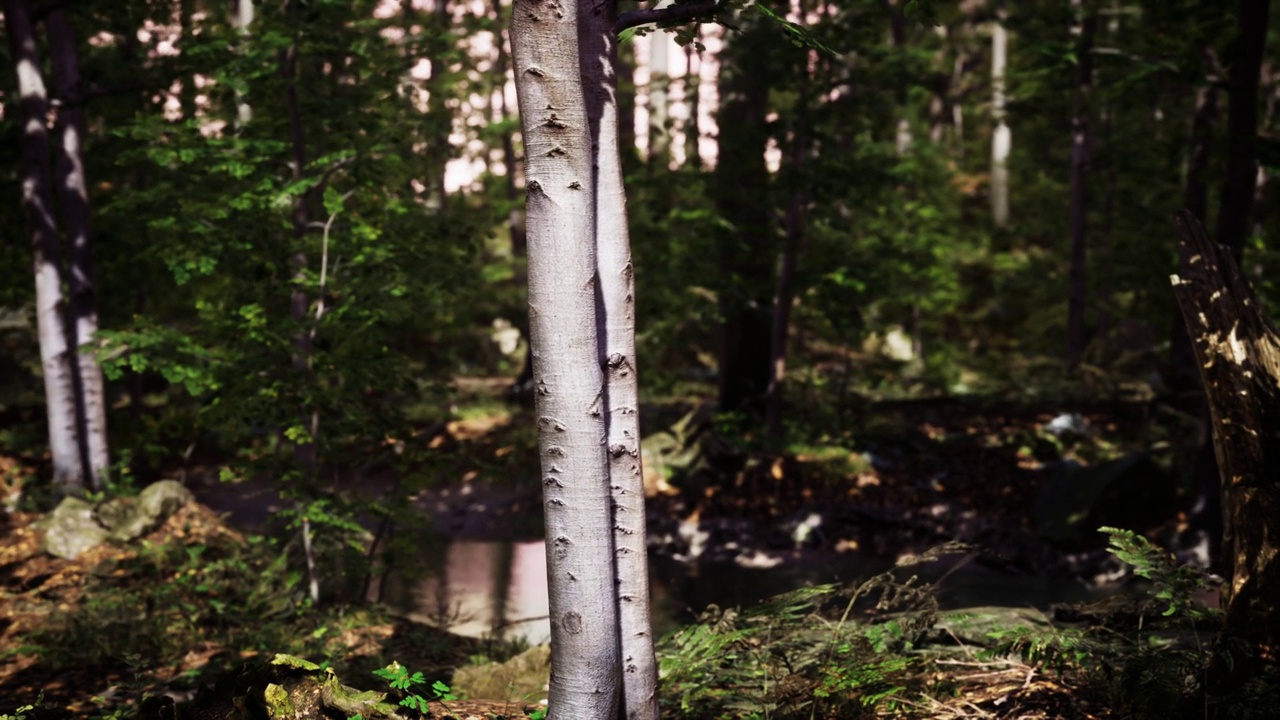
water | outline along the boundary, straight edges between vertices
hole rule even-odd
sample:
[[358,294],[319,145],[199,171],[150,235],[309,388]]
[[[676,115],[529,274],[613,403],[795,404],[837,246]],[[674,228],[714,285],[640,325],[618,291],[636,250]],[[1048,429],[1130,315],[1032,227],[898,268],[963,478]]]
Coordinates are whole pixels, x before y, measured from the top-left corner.
[[[415,568],[391,574],[371,595],[412,620],[445,628],[462,635],[477,637],[496,634],[537,644],[549,641],[545,545],[541,540],[515,543],[453,540],[423,546]],[[888,564],[856,553],[802,556],[769,568],[746,568],[729,561],[686,564],[658,557],[650,561],[651,603],[655,635],[659,636],[694,621],[709,603],[725,607],[748,607],[768,597],[813,583],[848,582],[867,578],[888,568]],[[1089,588],[1071,579],[1014,575],[955,558],[947,562],[901,569],[899,575],[919,574],[924,582],[937,582],[937,598],[944,609],[997,605],[1046,608],[1052,603],[1087,600],[1095,596]]]

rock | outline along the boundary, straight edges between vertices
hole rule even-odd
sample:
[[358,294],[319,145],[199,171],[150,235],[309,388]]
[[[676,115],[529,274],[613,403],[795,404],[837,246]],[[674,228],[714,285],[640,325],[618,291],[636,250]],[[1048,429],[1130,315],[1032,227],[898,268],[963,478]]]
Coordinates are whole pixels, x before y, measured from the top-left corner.
[[110,533],[94,520],[94,507],[83,499],[68,497],[63,500],[44,521],[46,531],[42,544],[42,549],[53,556],[66,559],[72,559],[105,541]]
[[1174,512],[1177,500],[1175,482],[1152,459],[1149,453],[1142,452],[1093,466],[1075,467],[1064,465],[1045,482],[1033,509],[1033,518],[1040,536],[1063,547],[1072,548],[1101,547],[1107,539],[1096,530],[1102,526],[1143,529],[1159,523]]
[[136,498],[115,498],[102,503],[97,510],[96,515],[98,522],[109,531],[110,539],[117,542],[128,542],[154,530],[186,504],[193,500],[193,494],[179,482],[172,480],[162,480],[146,487]]
[[453,692],[473,697],[501,700],[518,704],[535,703],[546,697],[546,690],[550,677],[551,652],[549,645],[538,645],[504,662],[460,668],[454,674],[451,685]]
[[1027,607],[1012,607],[990,606],[968,608],[958,611],[942,613],[933,628],[939,642],[946,642],[945,638],[967,645],[989,647],[995,644],[995,636],[999,633],[1024,628],[1036,632],[1049,631],[1053,626],[1046,614],[1039,610]]
[[192,493],[175,480],[164,480],[148,486],[135,498],[113,498],[96,507],[79,498],[70,497],[63,500],[58,507],[37,525],[47,531],[42,542],[42,549],[55,557],[73,559],[87,550],[107,541],[128,542],[154,530],[182,507],[194,499]]

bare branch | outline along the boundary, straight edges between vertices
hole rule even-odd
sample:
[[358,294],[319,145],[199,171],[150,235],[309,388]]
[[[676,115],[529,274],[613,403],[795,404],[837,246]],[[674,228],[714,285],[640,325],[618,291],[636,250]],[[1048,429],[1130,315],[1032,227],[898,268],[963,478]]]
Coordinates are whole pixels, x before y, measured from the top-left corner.
[[660,8],[649,8],[626,12],[619,15],[613,27],[614,33],[618,34],[628,29],[642,25],[654,23],[659,24],[680,23],[689,21],[712,12],[718,5],[717,0],[696,0],[687,3]]

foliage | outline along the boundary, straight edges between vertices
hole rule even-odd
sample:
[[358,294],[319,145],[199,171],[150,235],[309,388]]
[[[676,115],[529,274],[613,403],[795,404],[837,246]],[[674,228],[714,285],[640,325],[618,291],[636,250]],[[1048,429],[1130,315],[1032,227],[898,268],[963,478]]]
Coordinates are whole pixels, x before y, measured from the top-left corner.
[[52,668],[109,666],[128,656],[140,667],[154,667],[182,654],[199,641],[218,640],[232,646],[264,650],[306,646],[289,624],[306,606],[299,589],[300,574],[286,570],[285,557],[272,549],[268,541],[256,539],[246,544],[229,540],[208,545],[144,544],[135,557],[121,561],[118,567],[95,578],[80,606],[56,614],[29,638]]
[[1204,571],[1190,564],[1179,564],[1171,554],[1154,545],[1146,538],[1130,530],[1102,526],[1099,531],[1105,533],[1109,540],[1108,550],[1116,557],[1132,567],[1135,574],[1151,581],[1153,585],[1151,592],[1152,598],[1168,605],[1161,614],[1166,617],[1176,615],[1184,615],[1194,619],[1206,616],[1208,612],[1193,597],[1194,592],[1206,586],[1207,578]]
[[410,673],[406,668],[398,663],[393,663],[387,667],[374,671],[375,675],[385,680],[392,689],[399,691],[404,695],[399,702],[400,706],[415,710],[425,715],[428,711],[428,702],[433,701],[444,703],[458,699],[446,684],[438,680],[431,683],[428,688],[432,695],[431,701],[411,690],[415,686],[428,684],[421,672]]
[[[862,717],[893,706],[895,699],[905,692],[916,663],[905,651],[932,623],[936,604],[911,581],[903,583],[886,573],[856,585],[818,585],[783,594],[742,612],[709,606],[696,623],[666,636],[659,644],[661,702],[666,711],[690,717],[809,717],[811,712],[819,716]],[[878,611],[901,610],[879,623],[846,622],[855,603],[879,593]]]

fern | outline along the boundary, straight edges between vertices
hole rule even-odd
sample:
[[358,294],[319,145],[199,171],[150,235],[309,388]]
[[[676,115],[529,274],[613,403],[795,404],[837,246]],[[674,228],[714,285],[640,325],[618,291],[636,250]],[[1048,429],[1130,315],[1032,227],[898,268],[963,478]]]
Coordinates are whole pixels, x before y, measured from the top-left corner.
[[1173,556],[1133,531],[1103,526],[1099,531],[1108,534],[1109,544],[1108,550],[1119,559],[1132,566],[1136,575],[1149,579],[1153,584],[1152,597],[1166,605],[1161,614],[1166,617],[1182,614],[1192,619],[1200,619],[1209,613],[1194,601],[1193,593],[1207,585],[1207,576],[1201,569],[1185,564],[1178,564]]

